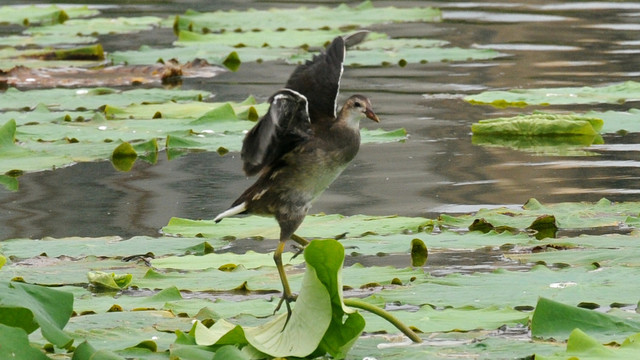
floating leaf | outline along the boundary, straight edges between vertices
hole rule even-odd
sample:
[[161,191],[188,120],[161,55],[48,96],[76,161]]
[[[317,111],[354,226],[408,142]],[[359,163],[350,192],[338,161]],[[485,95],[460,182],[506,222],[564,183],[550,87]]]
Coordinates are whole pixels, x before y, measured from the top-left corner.
[[51,89],[23,91],[10,87],[3,95],[3,101],[0,110],[33,108],[40,104],[44,104],[51,110],[74,110],[79,108],[90,109],[97,109],[104,105],[109,105],[119,107],[142,103],[161,103],[169,101],[197,101],[210,96],[210,92],[197,90],[138,89],[128,90],[123,91],[110,88]]
[[568,338],[571,332],[577,328],[592,335],[597,334],[598,338],[609,339],[616,339],[623,335],[640,332],[640,322],[626,319],[595,311],[567,305],[562,303],[545,298],[539,298],[532,318],[531,327],[532,336],[543,338],[554,338],[560,340]]
[[[208,13],[201,13],[191,10],[175,18],[174,29],[201,32],[242,29],[249,30],[254,29],[277,30],[282,28],[289,29],[297,29],[344,28],[350,26],[365,26],[384,23],[397,22],[439,21],[441,16],[440,10],[433,8],[418,8],[374,7],[370,1],[366,1],[355,7],[350,7],[344,4],[332,8],[324,7],[280,9],[237,11],[219,11]],[[254,19],[247,24],[246,18]]]
[[[374,216],[356,215],[348,217],[340,215],[316,215],[307,217],[296,233],[304,237],[316,237],[323,238],[336,236],[342,233],[347,232],[359,235],[375,228],[383,234],[396,233],[409,229],[415,231],[428,220],[424,218],[414,218],[395,216]],[[211,220],[193,220],[177,218],[172,218],[162,230],[165,234],[170,234],[186,236],[193,236],[198,233],[206,237],[222,237],[230,235],[240,238],[259,237],[278,239],[279,227],[273,219],[257,216],[249,216],[242,218],[227,218],[218,224]]]
[[16,282],[1,282],[0,286],[4,289],[0,293],[0,322],[12,326],[21,328],[30,333],[40,326],[44,338],[60,348],[68,348],[74,340],[66,334],[62,330],[69,320],[73,309],[73,294],[41,286]]
[[24,329],[17,327],[6,326],[0,322],[0,341],[3,345],[0,348],[0,357],[6,359],[16,359],[25,360],[29,359],[38,360],[47,360],[49,359],[44,353],[30,345],[28,336]]
[[606,103],[617,104],[640,99],[640,83],[633,81],[627,81],[627,82],[604,86],[596,87],[572,87],[550,88],[526,89],[515,89],[507,91],[489,91],[478,94],[465,97],[465,100],[473,104],[491,105],[495,107],[522,107],[530,105],[553,105],[576,104],[587,104]]
[[86,341],[80,343],[74,351],[72,360],[88,359],[97,360],[124,360],[124,358],[117,355],[109,351],[105,350],[97,350],[90,344]]
[[20,7],[6,6],[0,7],[0,23],[7,23],[28,26],[34,24],[61,24],[68,20],[71,16],[76,17],[85,17],[95,15],[99,12],[95,10],[90,10],[87,6],[79,7],[70,7],[63,9],[54,5],[46,7],[30,5],[25,7],[21,6]]
[[142,17],[119,17],[115,18],[99,17],[88,19],[72,19],[60,24],[46,26],[32,27],[24,31],[27,34],[42,34],[64,36],[69,34],[84,35],[117,34],[132,33],[152,29],[160,26],[162,19],[154,16],[144,16]]
[[608,346],[602,345],[599,341],[588,335],[583,331],[579,329],[575,329],[571,333],[567,342],[566,353],[559,353],[555,355],[549,356],[535,354],[535,359],[544,360],[564,360],[568,359],[593,360],[621,360],[634,359],[640,357],[640,349],[638,345],[639,334],[632,335],[625,340],[620,347]]
[[521,115],[513,117],[482,120],[472,125],[472,131],[474,135],[506,136],[506,137],[521,136],[564,136],[568,135],[591,136],[597,135],[602,128],[604,120],[596,118],[591,118],[577,115],[563,114],[533,113],[535,114]]
[[581,148],[595,144],[602,144],[603,140],[599,133],[603,125],[602,119],[573,114],[559,114],[536,113],[527,115],[521,115],[514,117],[482,120],[472,125],[472,143],[477,145],[510,147],[519,150],[533,152],[546,155],[587,155],[588,153]]
[[307,266],[304,279],[290,319],[287,319],[287,314],[281,314],[273,320],[254,328],[242,328],[221,320],[217,322],[209,329],[197,323],[192,331],[196,343],[202,345],[249,344],[261,352],[276,357],[296,356],[303,357],[313,354],[322,355],[326,353],[338,358],[343,358],[364,327],[364,321],[361,315],[343,305],[340,273],[344,257],[344,248],[336,240],[314,240],[307,246],[304,253]]

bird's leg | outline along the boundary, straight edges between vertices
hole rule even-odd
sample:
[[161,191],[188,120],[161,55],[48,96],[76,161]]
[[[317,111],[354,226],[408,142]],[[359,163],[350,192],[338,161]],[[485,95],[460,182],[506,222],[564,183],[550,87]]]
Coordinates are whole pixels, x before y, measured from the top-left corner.
[[274,313],[278,311],[283,303],[284,302],[287,308],[287,318],[285,324],[285,328],[290,318],[292,313],[290,305],[290,302],[295,301],[296,297],[292,293],[288,281],[284,267],[282,261],[282,253],[284,249],[286,242],[281,240],[278,245],[277,249],[274,253],[274,261],[276,265],[281,281],[283,288],[283,294],[274,312]]
[[[287,279],[285,270],[282,261],[282,255],[287,240],[293,238],[293,234],[302,222],[304,218],[305,213],[297,214],[299,216],[294,216],[290,213],[284,214],[277,214],[276,217],[281,229],[280,236],[280,241],[276,250],[274,253],[274,259],[281,281],[283,288],[283,295],[274,313],[279,310],[283,302],[285,303],[288,312],[285,326],[287,325],[292,313],[290,303],[296,299],[296,296],[292,293]],[[302,239],[306,244],[306,240],[299,238]],[[298,240],[294,239],[294,241],[300,241]]]
[[300,245],[304,248],[305,246],[309,244],[309,241],[295,234],[291,234],[291,239],[298,243]]

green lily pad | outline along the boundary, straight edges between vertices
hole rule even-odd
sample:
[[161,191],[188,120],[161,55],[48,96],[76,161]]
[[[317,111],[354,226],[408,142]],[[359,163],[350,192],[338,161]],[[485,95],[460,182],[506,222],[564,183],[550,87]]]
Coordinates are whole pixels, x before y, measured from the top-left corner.
[[169,101],[200,101],[204,98],[208,98],[211,94],[207,91],[187,90],[148,89],[118,90],[109,88],[49,89],[22,91],[10,87],[3,95],[3,102],[0,110],[6,110],[30,108],[34,108],[42,103],[51,110],[97,109],[102,106],[107,105],[119,107],[142,103],[161,103]]
[[[363,50],[354,50],[348,51],[345,61],[347,65],[373,66],[397,64],[403,67],[408,63],[448,62],[491,59],[504,55],[494,50],[488,49],[467,49],[456,47],[429,47],[425,48],[400,48],[396,50],[379,49]],[[290,60],[290,62],[299,62],[302,60],[296,57]],[[401,46],[403,42],[402,38],[397,45]]]
[[13,35],[0,37],[0,45],[11,47],[19,47],[38,46],[42,47],[47,46],[74,44],[84,44],[93,43],[97,41],[96,37],[73,35],[72,34],[62,37],[58,35],[34,35],[30,36],[22,35]]
[[108,360],[123,360],[123,358],[107,350],[97,350],[90,344],[86,341],[83,341],[74,351],[74,358],[83,359]]
[[[95,350],[119,353],[125,349],[135,347],[142,343],[152,341],[153,345],[147,345],[157,347],[158,352],[167,351],[175,339],[174,331],[186,331],[192,326],[192,319],[179,317],[168,311],[141,310],[128,312],[114,311],[97,314],[90,314],[73,317],[64,329],[70,336],[79,341],[88,341]],[[35,342],[39,340],[34,337]]]
[[312,354],[321,355],[328,353],[334,357],[343,358],[364,327],[364,321],[361,315],[345,307],[342,301],[342,289],[340,285],[340,271],[342,266],[344,249],[336,240],[316,241],[310,243],[305,250],[305,257],[307,268],[300,293],[297,299],[290,320],[285,313],[262,325],[252,328],[242,328],[222,320],[215,323],[211,328],[207,328],[199,323],[195,324],[190,334],[195,338],[195,343],[204,346],[229,344],[242,345],[249,344],[260,352],[276,357],[294,356],[305,357]]
[[538,217],[544,215],[554,215],[558,228],[569,229],[577,229],[621,226],[629,220],[629,216],[635,216],[639,210],[640,204],[633,202],[625,202],[615,203],[605,199],[592,203],[584,202],[562,203],[543,205],[535,199],[531,199],[520,209],[506,208],[482,209],[474,214],[457,216],[441,215],[439,219],[441,225],[448,228],[468,228],[476,219],[483,218],[495,227],[504,226],[519,229],[526,229]]
[[[505,325],[509,326],[526,325],[530,319],[530,315],[524,312],[518,311],[511,308],[500,308],[496,306],[491,306],[479,309],[472,307],[453,308],[438,310],[426,305],[414,312],[404,311],[392,311],[400,320],[424,333],[448,332],[453,331],[468,331],[484,329],[487,330],[493,330]],[[382,319],[376,316],[366,314],[364,315],[366,322],[365,331],[373,333],[383,331],[389,333],[396,333],[399,331]]]
[[640,132],[640,109],[633,108],[623,112],[621,111],[611,111],[601,112],[591,111],[583,115],[586,116],[591,116],[603,119],[604,123],[602,130],[602,133],[616,133],[621,131],[628,132]]
[[[231,58],[239,58],[234,60],[250,61],[260,58],[264,60],[274,60],[280,58],[283,54],[282,48],[278,51],[273,51],[271,57],[267,57],[261,56],[268,50],[255,50],[253,56],[248,57],[248,50],[242,50],[242,57],[238,57],[237,49],[226,45],[207,44],[205,45],[193,45],[182,47],[160,48],[154,48],[144,45],[137,50],[115,51],[107,55],[107,59],[115,64],[144,65],[167,61],[174,59],[181,63],[185,63],[197,59],[202,59],[211,64],[223,65]],[[296,52],[291,50],[292,53]]]
[[21,259],[35,257],[42,254],[52,257],[59,257],[64,255],[75,258],[91,256],[106,257],[124,257],[139,254],[144,254],[150,251],[157,256],[172,255],[184,255],[196,253],[198,246],[206,243],[215,248],[219,248],[228,245],[228,241],[213,239],[191,238],[185,237],[177,239],[173,237],[160,237],[136,236],[129,239],[123,239],[117,236],[93,238],[73,237],[59,239],[49,238],[37,240],[29,239],[15,239],[3,240],[0,244],[1,252],[14,258]]
[[535,355],[535,359],[546,360],[570,360],[574,359],[587,360],[622,360],[638,358],[640,355],[640,348],[638,345],[639,334],[631,335],[624,341],[620,347],[606,346],[602,344],[597,340],[590,336],[580,329],[574,329],[571,333],[567,341],[566,352],[548,356]]
[[640,99],[640,83],[632,81],[605,86],[595,87],[574,87],[552,88],[524,89],[515,89],[507,91],[489,91],[465,97],[465,100],[473,104],[486,105],[491,105],[495,107],[522,107],[532,105],[555,105],[578,104],[589,104],[604,103],[617,104]]
[[62,331],[70,318],[73,306],[73,298],[72,294],[40,286],[15,282],[2,282],[3,291],[0,292],[0,314],[0,323],[10,326],[20,328],[29,333],[40,327],[44,337],[59,348],[69,348],[74,340]]
[[90,9],[86,6],[79,7],[77,6],[63,8],[53,5],[46,7],[30,5],[31,6],[6,6],[0,7],[0,24],[5,23],[27,26],[35,24],[41,24],[45,25],[52,24],[60,24],[72,18],[90,17],[100,13],[94,9]]
[[[398,233],[408,229],[416,230],[429,221],[424,218],[414,218],[395,216],[374,216],[356,215],[348,217],[337,215],[313,215],[307,217],[297,232],[298,236],[320,238],[335,237],[346,232],[356,236],[372,231],[379,234]],[[279,227],[273,219],[257,216],[250,216],[241,218],[227,218],[218,224],[211,220],[193,220],[177,218],[172,218],[167,225],[162,229],[163,233],[184,236],[193,236],[197,234],[201,236],[219,238],[226,236],[233,236],[239,238],[261,237],[275,239],[279,237]]]
[[603,140],[599,133],[603,126],[603,119],[573,114],[534,113],[506,118],[498,118],[482,120],[472,125],[471,129],[473,134],[472,141],[474,145],[507,147],[523,151],[546,155],[589,155],[583,148],[595,144],[602,144]]
[[[375,24],[395,22],[439,21],[441,17],[440,9],[416,7],[412,8],[376,7],[368,0],[355,7],[350,7],[343,4],[333,8],[320,6],[309,8],[304,8],[257,10],[251,9],[247,11],[220,11],[209,13],[201,13],[194,11],[189,11],[175,18],[174,29],[201,32],[242,29],[247,30],[257,29],[268,30],[293,29],[309,29],[359,27]],[[249,23],[245,20],[249,17],[254,20]]]
[[540,298],[537,304],[532,318],[531,327],[532,335],[536,337],[545,338],[551,337],[559,340],[568,338],[573,331],[578,328],[581,330],[606,341],[608,341],[632,334],[640,332],[640,322],[622,318],[587,309],[567,305],[545,298]]
[[133,33],[160,27],[162,19],[154,16],[145,16],[141,17],[123,17],[113,18],[99,17],[88,19],[72,19],[60,24],[45,26],[31,27],[23,33],[33,35],[37,34],[56,35],[64,37],[70,34],[90,36],[105,34],[118,34]]
[[[483,307],[499,304],[512,307],[534,307],[539,296],[543,296],[574,305],[586,301],[604,306],[615,303],[632,304],[637,303],[637,294],[628,285],[627,279],[640,275],[640,268],[632,268],[620,267],[595,269],[591,268],[568,268],[560,270],[552,270],[539,264],[527,272],[499,270],[489,273],[476,273],[469,275],[452,274],[442,277],[434,277],[428,276],[423,279],[414,281],[410,286],[382,290],[378,294],[388,303],[397,302],[418,305],[430,304],[439,307],[449,306],[456,307],[472,306]],[[490,298],[481,294],[489,288],[494,289]]]
[[576,115],[564,114],[532,113],[534,114],[522,115],[506,118],[498,118],[481,120],[477,123],[473,124],[471,128],[474,135],[497,136],[565,136],[570,135],[585,136],[593,136],[598,134],[602,128],[604,123],[602,119]]
[[20,66],[30,68],[59,67],[99,65],[104,59],[104,54],[102,46],[98,44],[58,49],[52,48],[32,49],[19,50],[14,48],[6,48],[0,49],[0,69],[6,72],[15,67],[18,62]]
[[[181,256],[171,256],[158,259],[152,261],[152,265],[156,268],[161,269],[200,270],[213,268],[217,269],[226,264],[239,264],[248,269],[257,268],[264,266],[269,266],[273,265],[273,258],[272,254],[257,253],[252,251],[248,251],[243,254],[236,254],[230,253],[218,254],[214,253],[197,256],[193,255]],[[302,263],[303,259],[298,258],[287,261],[284,259],[284,263],[293,265]]]
[[[338,36],[343,36],[345,32],[339,29],[332,29],[316,31],[308,30],[265,30],[253,32],[248,32],[239,34],[234,32],[210,33],[204,34],[181,29],[178,35],[178,39],[174,44],[180,46],[190,46],[198,43],[207,44],[216,44],[229,46],[238,48],[239,51],[246,47],[259,48],[263,47],[280,48],[309,47],[319,47],[325,45],[327,41]],[[367,43],[372,39],[387,39],[386,35],[382,33],[370,32],[367,36]]]

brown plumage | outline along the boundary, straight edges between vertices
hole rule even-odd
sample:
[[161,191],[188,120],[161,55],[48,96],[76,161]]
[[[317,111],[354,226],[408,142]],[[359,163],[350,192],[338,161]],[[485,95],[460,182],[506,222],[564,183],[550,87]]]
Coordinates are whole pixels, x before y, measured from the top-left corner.
[[216,217],[216,223],[225,217],[247,213],[275,217],[281,229],[280,242],[275,252],[274,257],[283,285],[283,297],[281,301],[285,301],[290,314],[289,302],[295,299],[290,290],[281,260],[285,242],[292,237],[303,246],[307,241],[294,235],[315,199],[333,182],[357,154],[360,144],[359,121],[365,117],[378,122],[369,100],[361,95],[354,95],[347,99],[340,111],[335,110],[345,53],[345,43],[352,44],[362,41],[366,33],[361,32],[346,38],[336,37],[325,52],[316,56],[294,70],[285,87],[270,97],[270,109],[247,134],[244,140],[241,154],[244,172],[249,176],[259,174],[257,181],[240,195],[230,208]]

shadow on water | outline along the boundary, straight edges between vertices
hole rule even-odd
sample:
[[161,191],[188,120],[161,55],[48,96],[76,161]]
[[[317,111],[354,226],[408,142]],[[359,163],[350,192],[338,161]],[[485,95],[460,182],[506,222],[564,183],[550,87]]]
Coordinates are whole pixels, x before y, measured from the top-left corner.
[[[544,156],[503,148],[472,145],[469,125],[481,119],[529,112],[535,109],[503,108],[470,105],[462,100],[463,96],[484,90],[568,86],[595,86],[637,78],[637,32],[633,30],[613,30],[605,25],[632,22],[636,17],[626,15],[632,4],[621,3],[603,4],[596,12],[571,4],[434,2],[446,15],[441,23],[379,25],[392,36],[425,37],[449,41],[454,46],[496,49],[509,55],[493,60],[476,62],[411,64],[405,67],[346,68],[342,84],[341,100],[356,92],[370,97],[382,121],[378,126],[385,129],[406,128],[410,136],[404,143],[363,145],[357,158],[313,207],[312,212],[383,215],[435,216],[442,212],[463,213],[494,206],[520,206],[532,197],[547,203],[570,201],[595,201],[603,197],[616,201],[640,201],[640,164],[637,160],[639,134],[604,135],[605,145],[594,148],[596,156]],[[109,162],[84,163],[61,169],[24,175],[20,179],[20,191],[13,193],[0,189],[0,239],[23,237],[107,236],[158,235],[158,231],[172,216],[209,219],[229,205],[252,180],[242,176],[238,154],[193,153],[169,162],[162,153],[156,166],[137,162],[131,172],[117,172]],[[242,100],[252,93],[261,102],[285,82],[294,66],[281,63],[244,63],[237,73],[225,73],[213,79],[185,79],[183,88],[209,90],[216,94],[216,101]],[[174,15],[189,7],[211,10],[223,5],[191,1],[178,1],[152,6],[126,1],[122,8],[110,7],[104,11],[113,15]],[[131,36],[108,36],[102,41],[106,51],[137,48],[140,41],[153,45],[167,45],[174,36],[168,31],[152,31]],[[541,108],[564,111],[607,110],[605,105]],[[268,7],[272,4],[240,2],[225,3],[224,7]],[[631,102],[616,108],[631,108],[638,104]]]

